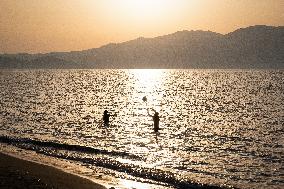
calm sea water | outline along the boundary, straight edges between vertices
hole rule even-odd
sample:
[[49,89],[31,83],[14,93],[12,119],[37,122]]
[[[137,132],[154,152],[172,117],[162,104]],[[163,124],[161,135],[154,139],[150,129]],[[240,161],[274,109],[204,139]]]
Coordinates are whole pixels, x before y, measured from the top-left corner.
[[[17,71],[1,70],[0,75],[0,141],[25,149],[33,150],[46,155],[74,161],[90,168],[95,167],[103,167],[117,177],[133,176],[133,179],[144,179],[148,182],[155,181],[170,186],[184,188],[197,184],[202,184],[220,186],[233,186],[239,188],[284,188],[284,71],[278,70],[136,70],[47,70]],[[153,114],[152,108],[160,113],[160,124],[161,130],[157,133],[153,132],[153,123],[152,118],[148,116],[147,109]],[[107,128],[102,123],[102,113],[106,109],[117,116],[111,117],[111,123]],[[147,96],[147,103],[142,100],[143,96]]]

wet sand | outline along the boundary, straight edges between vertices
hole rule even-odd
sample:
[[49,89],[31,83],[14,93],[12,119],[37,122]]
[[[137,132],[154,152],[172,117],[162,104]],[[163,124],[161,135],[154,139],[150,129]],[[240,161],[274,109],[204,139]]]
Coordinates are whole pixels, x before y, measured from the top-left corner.
[[17,158],[1,153],[0,154],[0,188],[3,189],[37,189],[79,189],[106,189],[104,186],[100,185],[80,176],[68,173],[58,169],[50,166],[28,161]]

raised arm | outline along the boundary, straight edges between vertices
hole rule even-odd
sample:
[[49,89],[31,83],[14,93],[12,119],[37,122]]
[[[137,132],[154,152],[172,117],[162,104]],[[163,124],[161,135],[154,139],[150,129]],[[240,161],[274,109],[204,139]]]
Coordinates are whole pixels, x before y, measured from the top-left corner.
[[153,117],[149,112],[149,107],[147,110],[148,116]]
[[[148,116],[155,117],[149,113],[149,108],[147,109],[148,115]],[[156,110],[152,108],[150,109],[156,113]]]

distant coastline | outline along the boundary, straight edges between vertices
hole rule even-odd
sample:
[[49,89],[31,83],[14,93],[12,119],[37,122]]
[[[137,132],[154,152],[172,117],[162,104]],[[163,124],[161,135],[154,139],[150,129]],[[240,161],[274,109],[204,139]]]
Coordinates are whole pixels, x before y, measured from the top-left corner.
[[284,26],[275,27],[258,25],[239,29],[233,32],[224,35],[208,31],[181,31],[171,34],[154,38],[140,38],[122,43],[114,44],[110,44],[97,48],[82,51],[62,52],[55,52],[44,54],[28,54],[24,53],[18,54],[0,54],[0,69],[135,69],[146,68],[169,69],[284,69]]

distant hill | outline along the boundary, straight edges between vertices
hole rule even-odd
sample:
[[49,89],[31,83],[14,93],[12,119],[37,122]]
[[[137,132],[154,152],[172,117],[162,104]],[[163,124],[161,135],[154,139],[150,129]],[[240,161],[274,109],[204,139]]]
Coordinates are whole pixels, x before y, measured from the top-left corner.
[[124,69],[139,68],[154,68],[197,69],[284,69],[284,27],[258,26],[251,26],[251,27],[239,29],[231,33],[224,35],[208,31],[181,31],[171,34],[154,38],[140,38],[126,42],[117,44],[111,44],[97,48],[82,51],[68,52],[57,52],[45,54],[4,54],[0,55],[0,68],[32,69],[47,68],[52,69],[75,68],[120,68]]

